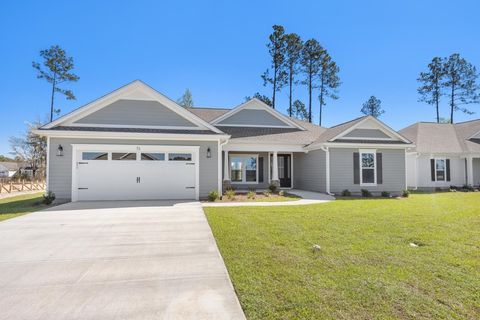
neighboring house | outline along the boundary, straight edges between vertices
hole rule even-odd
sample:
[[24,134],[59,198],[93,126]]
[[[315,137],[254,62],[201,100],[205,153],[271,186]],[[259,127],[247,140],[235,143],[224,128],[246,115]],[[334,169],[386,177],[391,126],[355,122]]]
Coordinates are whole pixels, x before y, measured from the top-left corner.
[[373,117],[362,117],[331,128],[325,128],[287,117],[257,99],[253,99],[233,109],[184,108],[140,81],[135,81],[40,128],[35,132],[48,138],[47,187],[60,199],[76,201],[86,200],[169,199],[194,199],[205,198],[211,190],[223,190],[230,185],[238,189],[256,188],[262,189],[273,183],[283,188],[295,188],[337,194],[346,189],[359,194],[363,188],[378,194],[384,190],[398,195],[406,186],[406,149],[412,146],[410,141]]
[[0,178],[10,178],[14,176],[20,169],[21,168],[20,163],[16,162],[0,162]]
[[400,133],[414,143],[415,147],[409,149],[407,155],[408,179],[408,188],[423,189],[448,188],[452,186],[461,186],[465,185],[480,186],[480,119],[454,124],[433,123],[419,122],[401,130]]

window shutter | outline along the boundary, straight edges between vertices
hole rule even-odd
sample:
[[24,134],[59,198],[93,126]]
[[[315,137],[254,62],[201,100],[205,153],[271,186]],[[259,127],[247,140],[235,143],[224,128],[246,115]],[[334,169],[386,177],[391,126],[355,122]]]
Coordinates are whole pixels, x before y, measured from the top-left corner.
[[450,159],[446,159],[446,181],[450,181],[451,180],[450,173]]
[[430,159],[431,169],[431,181],[435,181],[435,159]]
[[360,184],[360,174],[359,170],[360,165],[359,160],[359,154],[358,152],[354,152],[353,155],[353,166],[354,180],[354,184]]
[[264,159],[263,157],[259,157],[258,169],[259,171],[259,183],[264,182]]
[[382,153],[376,153],[376,157],[377,175],[377,184],[382,184],[383,182],[383,168],[382,157]]

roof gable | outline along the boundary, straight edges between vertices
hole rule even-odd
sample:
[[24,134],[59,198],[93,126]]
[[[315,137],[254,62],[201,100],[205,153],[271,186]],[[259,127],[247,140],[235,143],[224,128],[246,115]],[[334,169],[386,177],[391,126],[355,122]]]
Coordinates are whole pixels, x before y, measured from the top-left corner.
[[304,131],[304,128],[292,120],[264,103],[258,99],[254,98],[236,107],[222,115],[212,121],[212,124],[219,126],[229,126],[252,127],[283,128],[296,128]]
[[[187,110],[141,81],[137,80],[112,92],[84,106],[77,109],[42,127],[42,129],[49,129],[59,126],[92,126],[92,124],[99,127],[129,128],[133,127],[138,128],[156,128],[171,129],[210,130],[217,133],[223,133],[218,129]],[[151,119],[155,116],[163,117],[163,119]],[[108,118],[116,114],[119,118]],[[148,113],[153,111],[153,117]]]
[[330,142],[340,142],[343,140],[353,141],[357,140],[362,141],[375,141],[396,142],[409,143],[410,141],[395,131],[379,120],[371,116],[367,116],[353,121],[342,127],[338,126],[335,131],[336,135],[327,140]]

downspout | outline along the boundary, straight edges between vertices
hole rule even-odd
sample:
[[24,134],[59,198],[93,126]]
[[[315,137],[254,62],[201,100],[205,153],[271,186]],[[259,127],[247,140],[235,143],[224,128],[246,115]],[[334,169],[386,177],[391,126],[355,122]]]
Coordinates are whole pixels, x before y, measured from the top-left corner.
[[330,161],[329,152],[329,148],[324,146],[321,146],[320,149],[324,151],[326,154],[326,193],[329,195],[333,195],[330,191]]

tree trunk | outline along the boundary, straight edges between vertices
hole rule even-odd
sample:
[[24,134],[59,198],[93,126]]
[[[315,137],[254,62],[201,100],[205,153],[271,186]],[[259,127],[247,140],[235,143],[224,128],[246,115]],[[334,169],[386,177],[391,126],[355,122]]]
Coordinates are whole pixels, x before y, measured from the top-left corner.
[[308,116],[310,124],[312,121],[312,74],[310,71],[309,76],[309,87],[308,85],[309,91],[309,111]]
[[293,73],[292,68],[290,68],[289,83],[289,116],[292,117],[292,95],[293,77]]
[[455,85],[453,81],[452,80],[451,97],[451,112],[450,123],[453,124],[454,107],[455,103],[454,104],[455,89]]
[[54,106],[54,98],[56,83],[56,73],[54,73],[54,75],[52,85],[51,101],[50,116],[50,122],[54,121],[53,120]]
[[322,122],[322,116],[323,106],[324,86],[324,82],[323,75],[321,79],[320,95],[319,100],[320,100],[319,117],[319,126],[321,126]]
[[272,108],[275,109],[275,105],[276,89],[276,85],[277,79],[276,81],[277,75],[277,70],[275,69],[277,69],[275,66],[274,75],[273,82],[273,86],[272,103]]

